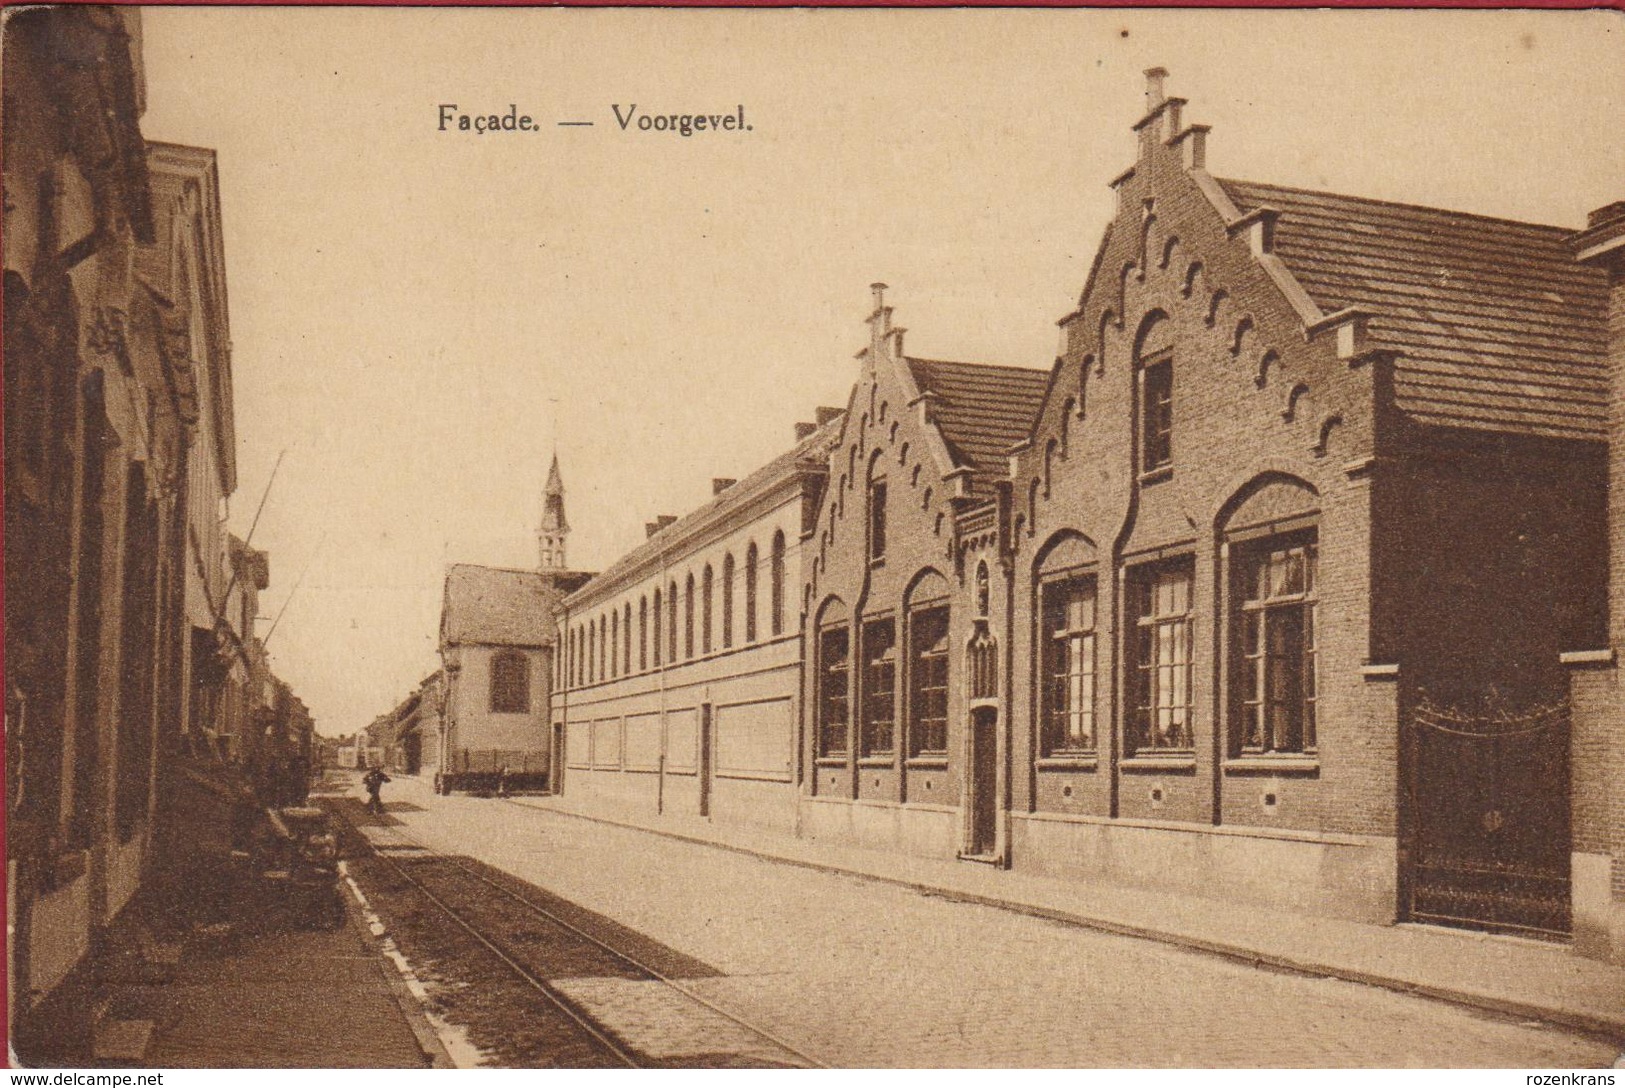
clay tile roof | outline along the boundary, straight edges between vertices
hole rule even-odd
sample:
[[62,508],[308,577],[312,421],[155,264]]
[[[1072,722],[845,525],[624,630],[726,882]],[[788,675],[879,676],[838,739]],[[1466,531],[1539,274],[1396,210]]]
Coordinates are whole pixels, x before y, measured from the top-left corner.
[[937,395],[934,418],[957,466],[972,468],[975,493],[990,489],[992,480],[1003,477],[1008,471],[1007,455],[1010,447],[1027,438],[1039,411],[1049,378],[1048,372],[1026,368],[908,358],[908,363],[923,394],[928,391]]
[[540,646],[552,642],[554,631],[553,609],[560,595],[550,578],[533,571],[458,564],[447,571],[443,604],[442,639],[445,643],[467,642],[522,646]]
[[1570,229],[1226,179],[1221,184],[1242,212],[1265,205],[1278,209],[1274,250],[1326,314],[1350,307],[1370,312],[1373,339],[1402,353],[1394,373],[1398,406],[1419,422],[1575,438],[1606,437],[1606,280],[1601,272],[1576,263],[1567,247]]

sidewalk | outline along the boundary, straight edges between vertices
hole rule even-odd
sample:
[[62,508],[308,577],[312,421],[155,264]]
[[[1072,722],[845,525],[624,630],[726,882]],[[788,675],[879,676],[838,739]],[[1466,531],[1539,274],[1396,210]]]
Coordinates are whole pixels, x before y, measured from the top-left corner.
[[100,1064],[165,1068],[445,1068],[452,1064],[400,975],[368,933],[353,895],[345,888],[346,920],[329,931],[288,916],[252,885],[213,862],[194,862],[187,871],[172,874],[180,895],[168,905],[148,903],[133,928],[142,935],[106,964],[102,972],[106,1009],[97,1033],[96,1058]]
[[1160,941],[1251,963],[1380,986],[1527,1019],[1543,1020],[1625,1042],[1625,968],[1578,957],[1559,944],[1418,925],[1375,925],[1317,917],[1153,891],[1062,880],[967,863],[908,856],[799,839],[770,832],[716,825],[697,817],[662,817],[659,821],[590,812],[562,797],[514,799],[514,803],[563,816],[591,820],[777,861],[899,885],[951,899],[1012,910],[1108,932]]

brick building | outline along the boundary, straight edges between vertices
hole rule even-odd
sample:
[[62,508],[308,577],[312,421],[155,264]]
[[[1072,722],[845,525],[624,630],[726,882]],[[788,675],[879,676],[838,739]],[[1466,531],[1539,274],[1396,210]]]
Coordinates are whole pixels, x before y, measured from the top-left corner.
[[[1113,182],[1119,203],[1048,378],[908,359],[882,299],[813,538],[806,625],[804,832],[1035,870],[1380,921],[1406,919],[1574,939],[1578,951],[1606,956],[1619,911],[1607,878],[1618,846],[1618,706],[1611,672],[1580,679],[1571,717],[1565,669],[1600,664],[1604,628],[1608,280],[1599,268],[1619,233],[1606,214],[1579,243],[1591,256],[1577,263],[1569,230],[1210,177],[1205,168],[1206,126],[1188,125],[1152,70],[1136,163]],[[992,461],[1014,427],[1007,468]]]
[[664,517],[647,525],[647,540],[564,600],[559,622],[565,633],[553,710],[555,749],[563,753],[559,787],[572,801],[594,811],[706,816],[725,823],[759,824],[789,832],[795,827],[800,646],[798,588],[805,575],[804,535],[825,475],[824,458],[841,413],[821,409],[819,423],[798,425],[796,446],[742,481],[716,479],[712,501],[682,519]]
[[830,460],[828,486],[805,540],[803,728],[810,772],[803,783],[802,832],[811,837],[993,860],[1000,854],[1001,760],[1009,757],[995,735],[1004,726],[998,713],[1001,648],[1008,645],[1008,593],[998,553],[1007,450],[1028,435],[1048,381],[1044,371],[912,358],[903,353],[903,330],[894,327],[878,283],[869,341]]

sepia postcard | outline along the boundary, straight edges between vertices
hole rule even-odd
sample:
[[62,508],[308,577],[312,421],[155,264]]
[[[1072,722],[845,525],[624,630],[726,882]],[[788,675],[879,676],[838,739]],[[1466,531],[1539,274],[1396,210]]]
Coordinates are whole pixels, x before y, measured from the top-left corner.
[[1503,1069],[1514,1084],[1615,1085],[1625,1059],[1625,16],[1620,11],[369,8],[40,6],[4,11],[4,609],[7,1028],[13,1066],[133,1073],[50,1084],[160,1085],[187,1070],[778,1069]]

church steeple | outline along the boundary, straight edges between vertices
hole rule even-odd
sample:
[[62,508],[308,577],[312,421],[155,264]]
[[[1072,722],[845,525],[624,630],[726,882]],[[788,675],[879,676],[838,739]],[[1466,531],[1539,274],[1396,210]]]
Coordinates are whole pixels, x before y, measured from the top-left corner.
[[565,513],[564,488],[556,452],[552,459],[549,476],[544,491],[544,503],[538,534],[539,556],[539,570],[567,570],[565,548],[569,527]]

